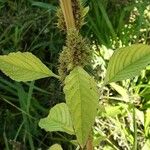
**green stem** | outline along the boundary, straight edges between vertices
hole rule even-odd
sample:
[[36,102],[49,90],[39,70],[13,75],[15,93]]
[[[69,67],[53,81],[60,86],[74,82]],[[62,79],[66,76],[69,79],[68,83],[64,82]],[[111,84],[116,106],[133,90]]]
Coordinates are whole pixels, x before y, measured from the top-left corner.
[[[17,86],[18,97],[19,99],[21,109],[24,111],[28,114],[30,114],[26,112],[28,111],[26,110],[29,110],[29,108],[27,108],[27,105],[30,105],[30,99],[31,97],[30,96],[32,95],[33,83],[34,83],[33,81],[29,89],[29,95],[26,94],[28,93],[26,93],[22,85],[19,83],[16,84]],[[30,124],[29,119],[23,112],[22,114],[23,120],[25,129],[26,133],[25,131],[25,137],[27,133],[27,132],[29,133],[31,132],[30,128]],[[29,134],[27,135],[28,137],[28,141],[30,146],[30,150],[35,150],[34,145],[34,143],[31,135]],[[26,96],[28,96],[28,97],[28,99],[27,99],[26,100]],[[28,102],[26,101],[28,100]]]
[[7,137],[6,135],[5,128],[4,129],[3,136],[5,144],[5,146],[6,150],[10,150]]
[[134,141],[133,150],[137,150],[137,129],[136,116],[135,106],[133,104],[133,120],[134,134]]
[[24,124],[24,120],[19,127],[19,128],[15,136],[14,141],[16,141],[19,134]]
[[35,80],[34,82],[33,80],[30,84],[29,90],[28,93],[27,102],[26,111],[29,115],[30,113],[30,107],[32,96],[33,91],[34,87]]
[[10,105],[18,110],[23,114],[24,114],[29,117],[33,119],[34,120],[36,120],[36,118],[32,116],[25,111],[15,105],[8,100],[4,98],[0,99],[2,100]]
[[53,78],[54,77],[60,80],[60,76],[59,76],[55,74],[53,74]]

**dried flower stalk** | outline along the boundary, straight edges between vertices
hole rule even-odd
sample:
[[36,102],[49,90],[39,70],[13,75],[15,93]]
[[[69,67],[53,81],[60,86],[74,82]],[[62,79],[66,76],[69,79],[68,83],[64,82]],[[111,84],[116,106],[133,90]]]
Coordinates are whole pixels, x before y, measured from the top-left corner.
[[66,24],[67,30],[72,29],[76,28],[75,27],[75,21],[73,15],[72,7],[72,3],[71,0],[60,0],[60,5],[63,12]]

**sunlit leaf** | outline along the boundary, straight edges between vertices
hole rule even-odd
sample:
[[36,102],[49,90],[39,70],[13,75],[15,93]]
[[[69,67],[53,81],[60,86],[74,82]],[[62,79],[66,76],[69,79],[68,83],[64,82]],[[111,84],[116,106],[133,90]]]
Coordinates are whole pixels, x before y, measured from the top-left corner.
[[65,103],[62,103],[55,105],[50,111],[48,116],[47,117],[40,120],[39,125],[41,128],[51,132],[54,131],[60,131],[65,132],[69,134],[74,134],[73,127],[72,129],[72,124],[70,114],[68,110],[68,108],[66,104]]
[[101,142],[107,139],[105,136],[101,136],[97,137],[97,138],[93,140],[93,144],[95,147],[100,145]]
[[149,136],[150,132],[150,109],[147,109],[145,115],[145,121],[144,126],[145,136]]
[[107,71],[105,80],[105,84],[112,82],[114,82],[131,78],[137,76],[135,75],[139,75],[140,71],[146,67],[150,62],[150,46],[141,44],[137,44],[123,48],[121,48],[115,51],[109,62]]
[[122,110],[121,112],[121,106],[107,106],[105,107],[106,115],[110,117],[115,117],[120,114],[121,114]]
[[63,150],[61,146],[62,145],[56,144],[52,145],[48,150]]
[[142,123],[140,124],[144,126],[144,111],[142,111],[139,109],[135,109],[136,113],[137,120],[138,120]]
[[57,75],[56,75],[50,70],[35,56],[31,53],[27,52],[21,53],[22,52],[18,52],[16,53],[11,53],[8,55],[1,55],[0,58],[0,70],[12,79],[18,81],[30,81],[42,78],[53,76],[53,77],[57,77]]
[[128,102],[129,102],[129,95],[127,91],[128,90],[119,85],[115,83],[110,83],[111,87],[113,88],[122,96],[123,100],[123,101]]
[[94,119],[96,115],[98,103],[99,96],[97,90],[96,84],[94,80],[85,70],[80,67],[76,67],[69,75],[69,76],[66,77],[64,90],[66,98],[66,101],[70,111],[73,124],[76,136],[77,136],[77,140],[81,147],[84,147],[88,138],[92,126],[94,122]]
[[88,6],[84,8],[82,14],[83,12],[83,17],[85,17],[89,11],[89,7]]
[[150,140],[148,139],[145,143],[142,149],[143,150],[150,150]]

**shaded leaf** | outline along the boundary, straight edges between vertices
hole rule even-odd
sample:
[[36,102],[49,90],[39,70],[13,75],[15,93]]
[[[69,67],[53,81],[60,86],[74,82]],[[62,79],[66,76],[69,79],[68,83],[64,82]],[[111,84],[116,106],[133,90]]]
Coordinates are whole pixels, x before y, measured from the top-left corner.
[[115,51],[109,62],[107,71],[106,76],[104,83],[106,84],[112,82],[114,82],[131,78],[137,76],[135,75],[139,75],[140,71],[146,67],[150,62],[150,46],[141,44],[134,44],[134,45],[123,48],[121,48]]
[[51,132],[54,131],[60,131],[65,132],[69,134],[74,134],[73,127],[72,129],[72,124],[70,116],[67,105],[65,103],[62,103],[55,105],[50,111],[48,116],[47,117],[40,120],[39,125],[41,128]]
[[56,75],[50,70],[35,56],[31,53],[27,52],[21,53],[22,52],[18,52],[16,53],[11,53],[7,55],[0,56],[0,70],[7,75],[12,79],[18,81],[30,81],[42,78],[53,76],[53,77],[57,77],[57,75]]
[[35,2],[31,2],[33,7],[34,6],[40,7],[46,9],[52,10],[55,11],[56,9],[56,7],[48,3],[41,2],[37,2],[33,1]]
[[76,136],[77,136],[77,140],[81,147],[84,147],[88,138],[89,134],[91,130],[92,125],[93,125],[97,110],[99,96],[97,90],[96,84],[94,80],[85,70],[80,67],[77,67],[66,77],[64,90],[66,98],[66,101],[70,111],[73,124]]

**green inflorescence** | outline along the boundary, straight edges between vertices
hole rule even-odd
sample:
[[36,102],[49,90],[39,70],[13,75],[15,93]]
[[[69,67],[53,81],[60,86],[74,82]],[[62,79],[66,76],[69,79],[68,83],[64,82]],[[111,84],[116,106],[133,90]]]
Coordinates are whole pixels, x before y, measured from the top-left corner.
[[66,39],[66,44],[63,48],[63,50],[60,54],[59,59],[59,64],[58,71],[62,81],[63,82],[65,78],[74,67],[79,66],[83,67],[89,63],[91,59],[92,53],[90,46],[88,43],[87,39],[83,38],[80,34],[79,31],[82,26],[84,23],[85,12],[85,8],[84,8],[79,0],[72,0],[72,6],[73,14],[75,22],[75,29],[71,29],[67,30],[62,10],[59,7],[57,11],[58,21],[57,25],[60,29],[60,30],[65,32],[66,34],[67,32]]
[[78,66],[82,66],[83,67],[89,63],[91,59],[92,53],[90,46],[90,45],[86,39],[81,36],[77,30],[70,30],[67,35],[66,46],[63,47],[63,50],[61,54],[60,52],[59,63],[59,74],[61,77],[63,81],[64,79],[74,67]]
[[66,26],[65,21],[62,10],[60,7],[58,8],[57,9],[56,15],[58,19],[57,20],[57,24],[56,22],[57,27],[61,30],[59,31],[66,31]]
[[73,15],[74,16],[76,29],[80,30],[80,29],[84,23],[84,18],[83,13],[84,9],[80,1],[78,0],[72,0]]

